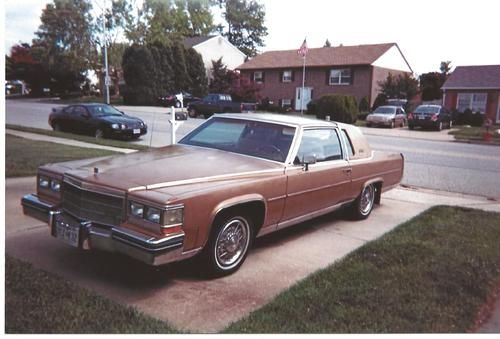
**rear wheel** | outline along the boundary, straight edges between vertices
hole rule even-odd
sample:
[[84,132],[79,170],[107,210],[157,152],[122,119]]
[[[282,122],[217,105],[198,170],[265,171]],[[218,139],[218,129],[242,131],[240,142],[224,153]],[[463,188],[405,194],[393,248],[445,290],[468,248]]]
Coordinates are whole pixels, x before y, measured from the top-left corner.
[[437,125],[436,129],[438,130],[436,131],[441,131],[443,128],[443,123],[440,121]]
[[254,235],[253,224],[250,218],[239,213],[235,213],[216,221],[210,238],[204,249],[204,258],[207,265],[208,273],[213,276],[221,276],[230,274],[236,271],[242,264],[245,260],[252,243]]
[[393,121],[395,120],[391,121],[390,127],[392,130],[395,126],[395,122]]
[[175,104],[175,106],[176,108],[180,108],[181,106],[181,102],[180,101],[176,101]]
[[370,184],[365,186],[360,194],[351,207],[351,213],[354,218],[359,220],[366,219],[370,214],[373,208],[374,202],[375,202],[376,188],[374,184]]

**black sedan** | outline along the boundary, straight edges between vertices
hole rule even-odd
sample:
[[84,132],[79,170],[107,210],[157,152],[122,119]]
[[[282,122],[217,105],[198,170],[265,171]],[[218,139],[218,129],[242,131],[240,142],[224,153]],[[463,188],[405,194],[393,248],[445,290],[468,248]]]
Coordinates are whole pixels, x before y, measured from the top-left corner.
[[446,108],[440,105],[421,105],[416,108],[416,110],[408,115],[408,127],[411,131],[416,127],[427,128],[431,128],[440,131],[444,128],[451,128],[452,126],[451,114]]
[[147,126],[141,119],[126,115],[112,106],[98,103],[90,103],[86,104],[80,104],[72,105],[60,108],[53,108],[49,118],[49,123],[53,130],[93,135],[97,138],[113,138],[136,139],[147,133]]
[[177,94],[168,94],[164,96],[158,97],[158,103],[161,105],[165,107],[169,107],[174,106],[174,107],[179,108],[182,106],[180,101],[181,97],[180,95],[182,94],[183,103],[183,107],[187,107],[190,102],[201,100],[201,98],[193,96],[191,93],[185,92],[181,92]]

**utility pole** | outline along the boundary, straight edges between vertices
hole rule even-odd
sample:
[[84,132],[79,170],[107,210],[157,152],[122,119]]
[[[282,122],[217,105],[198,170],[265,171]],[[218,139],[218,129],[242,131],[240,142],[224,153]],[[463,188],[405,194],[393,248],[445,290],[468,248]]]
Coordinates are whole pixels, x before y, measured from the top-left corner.
[[110,82],[109,71],[108,67],[107,46],[106,22],[105,7],[106,9],[106,0],[104,0],[104,4],[102,9],[103,23],[104,48],[104,58],[105,74],[104,78],[106,97],[106,104],[110,104],[109,88]]

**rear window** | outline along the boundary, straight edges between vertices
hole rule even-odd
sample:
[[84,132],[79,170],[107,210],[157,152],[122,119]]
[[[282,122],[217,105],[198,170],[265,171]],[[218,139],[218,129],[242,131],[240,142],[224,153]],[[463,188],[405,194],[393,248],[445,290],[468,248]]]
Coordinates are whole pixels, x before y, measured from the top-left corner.
[[440,108],[441,107],[433,106],[419,106],[415,111],[415,113],[428,113],[426,114],[434,113],[438,113]]
[[395,107],[391,107],[381,106],[377,108],[373,113],[384,114],[394,114],[394,113],[396,109]]

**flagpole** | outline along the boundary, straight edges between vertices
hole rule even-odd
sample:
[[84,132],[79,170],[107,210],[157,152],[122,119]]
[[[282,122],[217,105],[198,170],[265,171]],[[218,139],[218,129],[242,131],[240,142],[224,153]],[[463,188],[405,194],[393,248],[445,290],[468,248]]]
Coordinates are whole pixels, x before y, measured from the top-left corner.
[[301,115],[303,115],[303,100],[304,96],[305,80],[305,72],[306,58],[306,54],[308,53],[304,53],[303,58],[303,67],[302,82],[301,99]]

